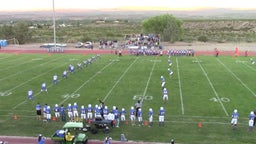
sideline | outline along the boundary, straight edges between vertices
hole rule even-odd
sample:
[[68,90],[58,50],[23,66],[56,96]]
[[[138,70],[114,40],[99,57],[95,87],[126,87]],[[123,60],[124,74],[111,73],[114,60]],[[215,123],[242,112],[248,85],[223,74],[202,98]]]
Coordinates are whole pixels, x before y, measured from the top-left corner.
[[[37,137],[30,137],[14,136],[0,136],[0,141],[4,141],[9,143],[7,144],[35,144],[37,141]],[[169,144],[167,143],[152,142],[148,142],[132,141],[123,142],[119,141],[113,140],[112,139],[111,144]],[[101,144],[103,143],[103,139],[102,141],[98,140],[90,140],[89,138],[88,143],[89,144]],[[49,144],[54,144],[54,141],[50,140],[52,139],[48,137],[46,137],[46,143]]]

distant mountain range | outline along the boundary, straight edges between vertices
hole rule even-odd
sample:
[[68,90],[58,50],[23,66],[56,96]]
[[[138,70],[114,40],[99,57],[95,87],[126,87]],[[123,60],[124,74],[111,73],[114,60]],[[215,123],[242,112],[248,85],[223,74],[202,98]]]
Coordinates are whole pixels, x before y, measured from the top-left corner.
[[[107,17],[109,19],[142,19],[158,15],[165,14],[171,14],[178,18],[185,19],[256,19],[256,10],[243,10],[221,9],[212,9],[190,10],[124,10],[114,9],[92,10],[76,10],[66,9],[64,10],[59,10],[55,11],[56,19],[66,19],[81,20],[86,19],[90,20],[103,19]],[[0,20],[18,20],[22,19],[33,20],[51,20],[53,15],[53,11],[24,11],[10,12],[0,11]]]

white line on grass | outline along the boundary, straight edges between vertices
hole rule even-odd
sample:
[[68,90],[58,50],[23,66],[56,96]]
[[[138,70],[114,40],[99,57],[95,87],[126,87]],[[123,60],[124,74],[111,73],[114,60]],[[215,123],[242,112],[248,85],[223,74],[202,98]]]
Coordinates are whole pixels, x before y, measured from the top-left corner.
[[[25,64],[31,63],[31,61],[29,60],[25,61],[23,63],[19,63],[19,65],[17,65],[15,64],[8,67],[1,68],[0,72],[3,71],[8,70],[8,69],[17,67],[22,65]],[[19,61],[20,61],[20,60],[19,59]],[[16,63],[17,63],[17,62],[16,61]]]
[[242,63],[252,70],[256,72],[256,69],[247,63]]
[[105,97],[104,96],[103,102],[107,99],[113,90],[117,85],[120,81],[125,75],[128,71],[138,59],[138,57],[133,61],[134,62],[129,65],[129,66],[120,77],[118,80],[117,82],[116,80],[116,82],[110,90]]
[[202,66],[200,62],[198,62],[198,64],[203,72],[208,81],[208,82],[210,85],[215,95],[218,100],[218,101],[220,104],[226,115],[226,116],[230,116],[229,115],[224,105],[219,97],[219,96],[216,90],[215,91],[215,87],[213,85],[206,72]]
[[[9,77],[13,77],[19,74],[21,74],[25,72],[30,71],[32,69],[36,69],[34,68],[39,67],[43,65],[51,63],[51,61],[47,61],[47,62],[40,64],[36,66],[32,67],[28,69],[26,69],[22,71],[20,71],[14,74],[12,74],[0,79],[0,81],[2,81],[9,78]],[[59,57],[59,58],[51,60],[54,61],[59,59],[62,57]]]
[[[41,74],[41,75],[39,75],[35,77],[34,77],[28,81],[27,81],[23,83],[22,84],[26,83],[32,80],[33,79],[34,79],[42,75],[45,75],[46,74],[54,69],[59,68],[57,67],[56,67],[52,69],[51,70]],[[15,107],[12,108],[15,109],[20,106],[24,104],[24,103],[28,101],[26,100],[23,101],[15,106]],[[53,86],[54,85],[52,82],[51,84],[46,87],[49,88]],[[35,97],[41,93],[41,91],[37,92],[34,96]],[[65,63],[62,65],[60,66],[62,66],[68,63],[67,61],[66,63]],[[62,79],[59,80],[59,81],[60,82]],[[7,90],[6,92],[8,92]]]
[[[98,75],[99,75],[101,71],[102,71],[108,67],[113,63],[115,62],[113,61],[112,60],[109,64],[105,65],[102,69],[97,72],[91,77],[86,81],[79,87],[70,95],[73,95],[74,94],[82,88],[93,79]],[[69,97],[67,97],[67,98],[60,102],[59,105],[63,104],[63,103],[69,99]]]
[[254,97],[256,97],[256,95],[245,83],[232,72],[227,66],[218,59],[216,60],[225,67],[227,71],[231,73],[244,87],[253,94]]
[[146,86],[144,90],[143,95],[141,101],[141,105],[143,103],[144,99],[145,96],[148,88],[149,83],[151,79],[153,72],[154,69],[156,64],[156,60],[155,60],[150,73]]
[[3,60],[13,56],[14,55],[10,55],[6,57],[1,57],[0,60]]
[[177,72],[179,84],[179,90],[180,94],[181,108],[183,116],[184,114],[184,103],[183,105],[184,101],[183,103],[183,98],[181,84],[180,76],[179,67],[178,60],[176,57],[177,68]]
[[11,92],[9,91],[15,90],[15,89],[20,87],[29,82],[35,79],[44,75],[45,75],[51,71],[52,71],[62,66],[67,64],[68,63],[63,63],[65,64],[60,65],[57,67],[55,67],[49,70],[34,77],[33,77],[30,79],[12,88],[4,92],[6,93]]

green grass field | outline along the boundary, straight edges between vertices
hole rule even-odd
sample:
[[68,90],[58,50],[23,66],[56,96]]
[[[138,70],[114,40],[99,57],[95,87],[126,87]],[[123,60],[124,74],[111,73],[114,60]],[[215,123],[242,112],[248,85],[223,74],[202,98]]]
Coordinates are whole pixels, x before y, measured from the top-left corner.
[[[183,57],[179,56],[171,58],[173,62],[172,68],[175,73],[170,77],[167,71],[168,65],[167,56],[158,57],[156,56],[125,56],[119,57],[115,55],[103,55],[86,68],[77,71],[73,74],[69,74],[68,79],[61,79],[62,71],[67,68],[70,63],[74,65],[83,60],[91,57],[94,55],[70,54],[53,54],[50,56],[46,54],[0,54],[0,125],[0,135],[36,136],[40,133],[49,136],[62,127],[63,122],[51,122],[47,124],[36,120],[35,106],[38,101],[42,105],[46,103],[52,107],[56,104],[63,104],[66,106],[70,103],[78,102],[78,106],[92,104],[93,106],[98,103],[97,98],[104,100],[106,105],[112,108],[115,104],[120,110],[123,106],[127,111],[141,98],[143,102],[143,119],[147,120],[148,108],[154,108],[154,127],[140,126],[142,127],[123,124],[118,128],[111,129],[110,136],[115,140],[119,140],[122,132],[130,140],[138,141],[169,142],[172,137],[177,143],[202,144],[212,144],[216,143],[231,144],[243,144],[256,143],[255,131],[248,133],[248,116],[250,112],[255,109],[256,87],[255,83],[256,73],[256,65],[251,65],[248,57],[241,57],[221,56],[217,58],[212,56]],[[162,97],[160,76],[162,75],[166,78],[166,87],[169,92],[169,99],[168,103],[163,103]],[[231,114],[235,108],[239,111],[240,117],[238,126],[236,130],[232,130],[230,123],[231,119]],[[157,112],[162,105],[166,110],[165,123],[165,127],[159,127]],[[102,140],[106,135],[101,132],[95,135],[88,133],[89,139],[98,139]],[[27,92],[31,88],[34,92],[35,101],[27,101]],[[60,79],[57,85],[52,85],[52,76],[57,73]],[[40,92],[42,82],[47,82],[48,93]],[[17,120],[12,119],[15,114],[17,116]],[[198,123],[202,123],[202,127],[198,127]]]

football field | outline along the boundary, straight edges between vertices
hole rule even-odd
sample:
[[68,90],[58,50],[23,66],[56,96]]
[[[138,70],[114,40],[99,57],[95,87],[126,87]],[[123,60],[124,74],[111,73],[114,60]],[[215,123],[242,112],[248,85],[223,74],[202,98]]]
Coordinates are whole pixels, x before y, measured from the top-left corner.
[[[128,140],[139,141],[162,142],[168,143],[173,138],[177,143],[202,144],[211,144],[218,143],[229,144],[254,143],[256,140],[255,131],[248,132],[248,114],[256,109],[256,86],[255,82],[256,74],[256,65],[251,64],[249,57],[244,57],[222,56],[217,57],[211,56],[171,56],[172,64],[171,68],[174,73],[170,76],[168,72],[168,56],[138,56],[124,55],[120,57],[112,54],[100,55],[68,54],[6,54],[0,53],[0,135],[35,136],[41,133],[49,137],[58,129],[62,127],[63,123],[59,121],[53,121],[47,124],[41,121],[36,120],[36,116],[35,105],[39,102],[42,106],[47,103],[52,109],[55,104],[67,106],[76,102],[78,106],[91,104],[92,106],[99,104],[98,99],[102,100],[111,110],[113,105],[119,108],[117,109],[125,108],[127,112],[126,119],[129,119],[129,110],[139,99],[142,103],[143,120],[148,120],[148,111],[151,107],[154,112],[154,124],[151,128],[145,125],[139,126],[138,125],[132,126],[129,121],[126,123],[121,123],[119,128],[112,128],[109,135],[115,140],[119,140],[122,133],[126,136]],[[239,117],[238,124],[236,130],[232,129],[230,122],[232,113],[234,109],[238,109]],[[158,112],[160,107],[164,107],[166,111],[164,127],[158,127]],[[163,97],[160,76],[164,76],[169,98],[168,102],[164,102],[162,98]],[[68,73],[68,79],[62,78],[62,72],[71,64],[75,66],[75,73]],[[86,67],[84,65],[81,69],[77,69],[77,64],[95,56],[94,61]],[[101,132],[97,134],[92,134],[88,132],[89,139],[103,139],[106,135]],[[34,96],[34,100],[27,100],[27,94],[29,89],[33,90]],[[41,92],[41,84],[46,81],[48,92]],[[53,84],[52,79],[54,74],[58,74],[58,84]]]

